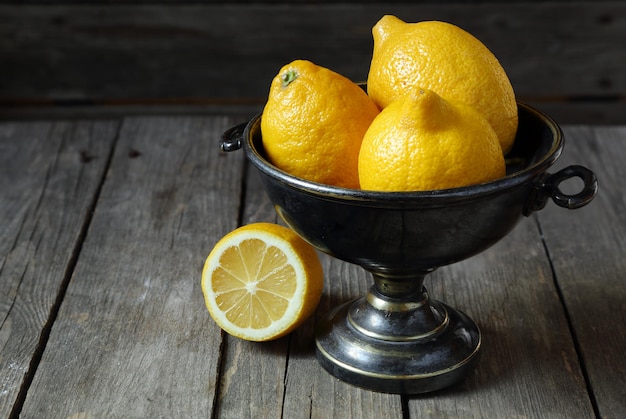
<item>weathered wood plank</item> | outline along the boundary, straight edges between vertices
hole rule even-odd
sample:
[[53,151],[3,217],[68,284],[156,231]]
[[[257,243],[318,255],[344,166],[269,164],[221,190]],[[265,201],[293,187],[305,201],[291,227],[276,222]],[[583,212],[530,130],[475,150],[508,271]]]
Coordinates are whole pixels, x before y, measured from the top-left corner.
[[626,100],[616,101],[596,101],[592,100],[586,101],[562,102],[563,101],[536,101],[530,100],[526,103],[544,112],[561,124],[585,124],[602,125],[624,123],[626,118]]
[[[318,363],[315,356],[315,323],[311,321],[293,334],[290,347],[283,417],[296,418],[399,418],[404,416],[401,395],[386,394],[363,390],[340,381],[325,371]],[[360,267],[337,260],[325,255],[321,255],[325,274],[325,290],[313,320],[317,321],[328,314],[331,309],[342,303],[365,295],[372,283],[371,277]]]
[[[597,197],[587,207],[571,212],[552,207],[543,211],[539,218],[556,277],[565,302],[600,416],[605,418],[622,417],[626,409],[624,391],[626,384],[626,289],[624,274],[626,270],[626,215],[624,211],[626,204],[623,185],[626,178],[626,169],[623,163],[626,159],[626,129],[622,127],[591,127],[575,126],[564,128],[567,142],[557,168],[572,164],[581,164],[593,170],[598,177],[599,189]],[[577,184],[563,185],[563,190],[575,193]]]
[[[359,269],[320,254],[325,274],[325,290],[316,314],[291,335],[273,342],[261,343],[246,342],[227,335],[222,370],[219,403],[219,417],[229,418],[240,417],[271,418],[279,417],[292,418],[355,417],[367,418],[402,417],[401,397],[363,391],[338,381],[321,369],[315,358],[313,338],[316,317],[323,315],[340,300],[362,295],[368,288],[367,281],[352,281],[341,280],[346,276],[366,276]],[[245,208],[242,225],[260,221],[282,223],[265,193],[256,170],[251,167],[247,177]]]
[[[433,296],[463,309],[478,321],[484,332],[484,348],[483,357],[474,375],[457,387],[435,394],[410,398],[408,406],[411,417],[431,415],[446,417],[524,416],[529,417],[593,417],[594,413],[562,306],[553,281],[549,258],[546,254],[536,219],[532,217],[524,220],[510,236],[488,251],[469,260],[441,269],[429,281]],[[314,358],[313,347],[313,325],[311,320],[290,337],[263,348],[241,342],[233,342],[232,359],[224,370],[231,382],[239,383],[220,406],[220,412],[226,417],[259,412],[263,402],[258,386],[269,386],[269,394],[275,394],[276,380],[282,382],[285,369],[283,358],[289,344],[289,357],[285,379],[283,414],[289,417],[357,416],[362,417],[399,417],[402,412],[400,399],[396,396],[363,391],[339,382],[323,371]],[[326,274],[326,290],[316,316],[320,316],[341,302],[363,294],[369,286],[370,278],[360,268],[323,256]],[[248,182],[248,208],[253,208],[253,215],[247,215],[244,222],[276,219],[253,173]],[[263,413],[276,411],[282,388]],[[264,367],[253,374],[256,364]]]
[[476,370],[464,383],[435,395],[412,398],[409,403],[411,418],[424,416],[481,418],[486,417],[508,417],[593,418],[594,414],[587,392],[564,312],[554,285],[549,260],[544,250],[535,218],[524,219],[510,234],[492,248],[470,259],[442,268],[434,273],[427,284],[433,298],[438,298],[464,311],[477,322],[483,334],[483,352]]
[[[394,3],[419,3],[423,4],[436,3],[460,3],[464,2],[473,4],[506,2],[513,3],[535,3],[545,1],[543,0],[499,0],[501,1],[488,0],[395,0]],[[68,4],[83,5],[87,4],[104,6],[154,4],[153,0],[102,0],[98,1],[84,0],[65,0],[63,4]],[[264,1],[254,0],[231,0],[227,3],[234,4],[257,4],[261,3],[270,4],[287,4],[298,5],[323,4],[336,3],[332,0],[268,0]],[[191,5],[196,4],[221,4],[225,2],[219,0],[159,0],[159,4]],[[355,4],[373,4],[380,3],[380,0],[342,0],[342,3]],[[53,0],[21,0],[21,4],[58,4]],[[9,4],[14,3],[14,0],[0,0],[0,4]],[[571,0],[552,0],[552,2],[567,2]],[[620,0],[611,0],[614,1],[622,1]]]
[[366,79],[371,53],[371,27],[384,14],[394,14],[408,21],[431,19],[447,20],[464,27],[486,43],[499,58],[510,76],[519,98],[536,102],[561,102],[570,98],[611,103],[626,100],[626,51],[623,44],[626,34],[626,2],[444,3],[438,4],[430,3],[305,4],[118,5],[114,7],[95,7],[79,5],[0,6],[0,78],[0,99],[5,105],[34,104],[114,104],[121,105],[167,103],[171,104],[262,103],[267,94],[270,80],[282,65],[296,58],[305,58],[333,69],[355,80]]
[[[206,312],[199,287],[200,267],[213,244],[239,222],[278,221],[252,168],[247,175],[246,192],[242,194],[243,152],[226,155],[217,152],[217,137],[241,118],[130,118],[123,126],[97,206],[61,306],[22,410],[24,417],[180,416],[257,417],[481,417],[594,417],[594,402],[601,417],[618,417],[624,409],[621,391],[624,387],[626,337],[621,329],[625,319],[623,272],[624,198],[620,192],[625,128],[565,127],[567,146],[557,167],[574,163],[587,165],[599,175],[601,190],[591,206],[571,212],[550,205],[519,225],[507,238],[483,254],[435,272],[427,282],[431,295],[465,311],[480,324],[484,335],[483,356],[475,372],[462,385],[434,394],[409,398],[403,413],[401,397],[364,391],[337,381],[321,369],[313,355],[313,330],[316,320],[341,301],[363,294],[371,281],[361,269],[322,255],[327,280],[323,298],[316,315],[291,336],[266,344],[247,343],[221,334]],[[117,132],[115,123],[40,123],[0,124],[0,214],[4,220],[0,232],[0,324],[0,413],[9,414],[28,369],[39,331],[44,330],[60,287],[53,284],[72,274],[74,248],[81,240],[76,214],[85,216],[93,202],[87,202],[90,178],[100,179]],[[22,364],[7,362],[7,354],[22,353]],[[22,138],[19,148],[6,147],[6,138]],[[41,194],[26,193],[35,178]],[[579,362],[584,367],[592,393],[590,399]],[[36,338],[23,337],[24,329],[37,333]],[[99,176],[90,164],[102,163]],[[246,205],[239,221],[241,195]],[[568,327],[568,318],[573,326],[574,338]]]
[[200,286],[201,269],[213,241],[235,227],[239,208],[242,155],[225,157],[216,152],[219,135],[233,122],[225,117],[213,118],[141,118],[125,120],[97,208],[63,303],[24,406],[23,417],[211,417],[215,396],[220,358],[221,332],[210,319],[205,307]]
[[113,121],[96,122],[62,122],[0,123],[0,417],[8,417],[13,410],[13,405],[19,401],[37,364],[38,353],[46,342],[48,329],[56,314],[58,302],[62,297],[87,225],[115,141],[118,123]]
[[[271,342],[248,342],[226,334],[220,379],[219,398],[217,406],[217,417],[228,418],[272,418],[281,417],[284,394],[284,380],[290,337],[288,336]],[[278,222],[277,217],[273,207],[264,193],[255,173],[251,169],[246,178],[245,199],[241,222],[242,225],[258,222]],[[244,154],[242,150],[231,154]],[[218,237],[212,244],[217,243]]]
[[[23,120],[51,120],[121,118],[131,116],[190,116],[225,115],[240,115],[241,120],[249,119],[254,115],[262,111],[264,103],[246,104],[174,104],[168,105],[139,103],[132,105],[111,104],[107,105],[46,106],[0,106],[0,120],[12,121]],[[624,121],[626,113],[626,101],[545,101],[532,99],[525,102],[543,111],[562,124],[616,124]]]

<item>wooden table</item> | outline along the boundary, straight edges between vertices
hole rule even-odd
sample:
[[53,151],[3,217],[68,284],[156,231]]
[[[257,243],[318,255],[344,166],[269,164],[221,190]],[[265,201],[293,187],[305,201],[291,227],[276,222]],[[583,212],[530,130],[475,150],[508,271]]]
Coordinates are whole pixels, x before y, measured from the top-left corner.
[[571,164],[585,165],[598,175],[600,192],[591,205],[571,212],[553,204],[523,220],[509,236],[480,255],[436,271],[427,282],[431,295],[465,311],[481,326],[484,353],[476,369],[463,383],[438,393],[408,397],[364,391],[336,380],[319,367],[313,352],[314,321],[340,302],[364,294],[371,281],[362,269],[322,255],[326,279],[325,291],[315,316],[292,335],[271,343],[249,343],[223,334],[206,312],[200,287],[201,266],[216,240],[239,225],[257,221],[279,222],[252,169],[248,170],[243,152],[220,154],[217,146],[222,131],[246,119],[226,112],[219,116],[128,117],[72,121],[7,121],[0,125],[0,416],[32,418],[218,417],[231,418],[398,418],[402,417],[617,418],[626,413],[626,282],[625,278],[626,196],[622,190],[626,172],[626,126],[563,126],[567,145],[555,169]]

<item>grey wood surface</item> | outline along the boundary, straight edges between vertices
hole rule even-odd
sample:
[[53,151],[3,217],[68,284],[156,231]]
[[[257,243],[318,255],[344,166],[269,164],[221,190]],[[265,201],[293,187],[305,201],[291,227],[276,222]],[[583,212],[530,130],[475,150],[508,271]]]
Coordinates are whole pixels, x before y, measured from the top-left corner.
[[329,2],[238,2],[234,3],[168,2],[152,4],[131,1],[107,2],[72,2],[62,4],[42,3],[23,5],[5,3],[0,6],[0,114],[16,115],[20,110],[31,113],[50,105],[67,112],[93,107],[153,109],[156,113],[165,106],[194,107],[201,111],[222,104],[261,105],[266,97],[270,81],[281,66],[297,58],[306,58],[355,80],[367,78],[372,48],[371,27],[385,14],[394,14],[407,21],[435,19],[450,21],[473,33],[495,53],[508,73],[519,98],[534,105],[547,105],[552,116],[566,123],[623,123],[626,119],[626,1],[491,2],[473,1],[451,2],[351,2],[336,4]]
[[203,262],[215,242],[239,224],[260,221],[280,222],[243,153],[220,154],[217,145],[222,131],[240,121],[240,116],[127,117],[118,121],[34,122],[0,123],[0,215],[0,416],[80,418],[119,417],[309,417],[320,418],[443,417],[614,418],[626,410],[622,391],[626,384],[626,334],[622,326],[626,317],[624,270],[623,160],[626,156],[626,128],[599,126],[565,126],[566,147],[556,167],[582,163],[597,173],[601,192],[589,206],[571,212],[549,203],[546,208],[524,219],[509,236],[480,255],[436,271],[426,282],[432,296],[461,309],[477,321],[484,335],[483,354],[476,370],[461,385],[433,394],[408,397],[364,391],[336,380],[319,367],[313,353],[313,331],[317,319],[339,303],[365,293],[371,281],[362,269],[322,255],[326,284],[317,313],[292,335],[269,343],[244,342],[222,333],[208,316],[199,286]]
[[42,121],[33,123],[12,123],[0,124],[0,417],[6,417],[12,411],[15,401],[24,397],[42,349],[54,320],[78,256],[91,215],[116,137],[117,126],[116,122],[99,122],[55,123]]
[[557,281],[557,285],[572,325],[572,331],[577,340],[581,361],[586,368],[591,390],[591,397],[597,404],[600,415],[605,418],[615,418],[623,416],[626,409],[626,338],[623,326],[626,322],[626,224],[624,184],[626,177],[626,168],[620,163],[626,132],[625,127],[602,127],[572,126],[565,130],[568,140],[566,150],[557,167],[569,164],[581,164],[594,168],[602,191],[585,210],[569,212],[550,207],[541,213],[542,231]]

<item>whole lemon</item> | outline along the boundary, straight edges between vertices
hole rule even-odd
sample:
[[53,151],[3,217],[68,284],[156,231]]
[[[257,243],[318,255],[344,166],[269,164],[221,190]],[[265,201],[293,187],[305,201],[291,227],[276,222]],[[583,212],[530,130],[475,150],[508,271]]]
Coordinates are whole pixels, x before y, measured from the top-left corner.
[[347,78],[331,70],[305,60],[296,60],[282,68],[272,81],[268,99],[263,111],[261,122],[262,141],[269,160],[277,167],[289,173],[302,178],[320,183],[349,188],[359,188],[358,173],[358,156],[363,136],[379,110],[363,89]]
[[502,149],[505,154],[510,150],[514,142],[518,123],[517,105],[513,88],[505,71],[496,57],[483,43],[466,31],[452,24],[438,21],[425,21],[414,23],[407,23],[394,16],[386,15],[379,20],[373,28],[374,47],[367,81],[368,93],[381,109],[402,97],[411,89],[416,87],[432,90],[444,98],[465,102],[480,112],[489,122],[498,136]]
[[359,176],[362,189],[381,191],[418,191],[435,190],[459,187],[490,181],[504,176],[506,171],[504,157],[496,134],[485,118],[470,106],[462,102],[444,99],[432,91],[421,89],[406,95],[390,104],[377,116],[364,136],[359,157]]

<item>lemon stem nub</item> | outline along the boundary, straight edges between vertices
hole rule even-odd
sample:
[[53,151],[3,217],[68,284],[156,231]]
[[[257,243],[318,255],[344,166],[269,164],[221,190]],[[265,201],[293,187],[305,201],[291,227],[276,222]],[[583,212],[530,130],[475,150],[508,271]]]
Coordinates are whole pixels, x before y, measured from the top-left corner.
[[298,73],[294,70],[289,70],[283,74],[282,79],[282,87],[286,87],[298,77]]

